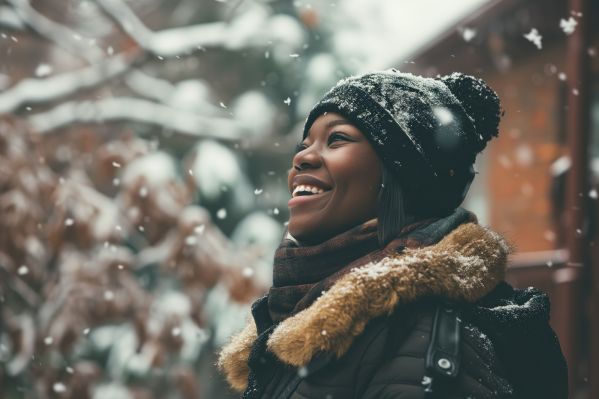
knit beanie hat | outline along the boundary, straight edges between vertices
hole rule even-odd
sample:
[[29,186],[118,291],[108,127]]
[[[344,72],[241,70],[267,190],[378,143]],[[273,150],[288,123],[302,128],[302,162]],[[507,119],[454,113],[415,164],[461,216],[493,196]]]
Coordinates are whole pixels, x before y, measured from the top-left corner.
[[483,150],[492,136],[497,136],[500,117],[500,104],[496,93],[481,80],[471,76],[459,73],[435,78],[428,78],[400,72],[393,68],[342,79],[311,109],[304,126],[304,139],[316,118],[326,112],[335,112],[341,114],[364,133],[386,166],[398,179],[405,197],[407,210],[415,215],[426,216],[444,215],[458,207],[465,197],[475,175],[474,164],[476,155]]

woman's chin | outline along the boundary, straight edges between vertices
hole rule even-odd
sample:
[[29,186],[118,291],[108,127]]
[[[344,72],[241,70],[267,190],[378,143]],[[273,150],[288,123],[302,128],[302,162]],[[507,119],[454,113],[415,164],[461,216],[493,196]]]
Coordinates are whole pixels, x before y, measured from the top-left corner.
[[292,225],[292,224],[291,220],[288,226],[288,231],[291,236],[300,241],[304,241],[310,234],[311,229],[307,228],[303,226],[298,226]]
[[[325,241],[331,237],[324,233],[322,229],[322,224],[316,224],[316,225],[299,229],[294,229],[290,227],[288,231],[290,235],[298,241],[302,245],[314,245],[319,244]],[[291,223],[288,224],[291,226]]]
[[322,239],[321,235],[323,234],[322,223],[312,222],[308,222],[302,223],[295,221],[291,219],[288,225],[288,231],[290,235],[298,241],[305,244],[320,242]]

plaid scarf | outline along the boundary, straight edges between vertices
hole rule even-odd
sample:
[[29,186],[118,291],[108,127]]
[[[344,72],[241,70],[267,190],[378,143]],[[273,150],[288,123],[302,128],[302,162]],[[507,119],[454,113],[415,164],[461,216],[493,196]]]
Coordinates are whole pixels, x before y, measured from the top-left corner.
[[420,220],[404,227],[397,236],[383,248],[379,248],[377,230],[377,218],[371,219],[355,227],[316,245],[308,246],[301,246],[289,236],[286,228],[284,237],[274,255],[273,284],[268,293],[268,312],[273,323],[277,323],[310,306],[322,293],[333,285],[335,281],[355,267],[378,261],[393,252],[401,252],[406,247],[413,248],[432,245],[438,242],[447,234],[461,224],[471,222],[477,223],[477,215],[459,206],[448,216]]

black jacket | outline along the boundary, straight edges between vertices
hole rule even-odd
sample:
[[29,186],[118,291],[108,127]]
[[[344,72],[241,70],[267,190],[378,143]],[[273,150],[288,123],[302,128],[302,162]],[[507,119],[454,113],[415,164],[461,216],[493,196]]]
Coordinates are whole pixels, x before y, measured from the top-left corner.
[[[233,386],[242,391],[244,398],[362,398],[394,398],[398,399],[437,398],[526,398],[567,399],[567,370],[557,339],[549,324],[549,302],[546,295],[536,289],[516,290],[502,280],[508,249],[497,235],[477,225],[468,224],[458,228],[437,244],[400,255],[355,271],[343,278],[306,310],[278,324],[273,324],[266,307],[266,296],[255,302],[252,308],[253,321],[222,351],[219,363]],[[451,327],[433,335],[434,319],[448,310],[451,317],[444,317]],[[431,348],[439,350],[440,356],[430,356]]]

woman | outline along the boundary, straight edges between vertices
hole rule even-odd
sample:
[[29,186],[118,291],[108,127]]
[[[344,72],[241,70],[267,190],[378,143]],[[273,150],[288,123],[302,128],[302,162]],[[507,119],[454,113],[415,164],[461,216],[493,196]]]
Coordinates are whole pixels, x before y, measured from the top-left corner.
[[510,246],[501,235],[478,224],[475,214],[460,207],[474,176],[474,158],[498,132],[500,105],[496,94],[481,80],[458,73],[438,78],[424,78],[392,69],[340,80],[311,110],[289,174],[290,216],[286,234],[275,254],[272,288],[252,305],[252,320],[220,353],[219,364],[232,386],[243,393],[243,398],[567,398],[567,370],[556,336],[548,323],[549,305],[547,296],[536,289],[516,290],[503,281]]

